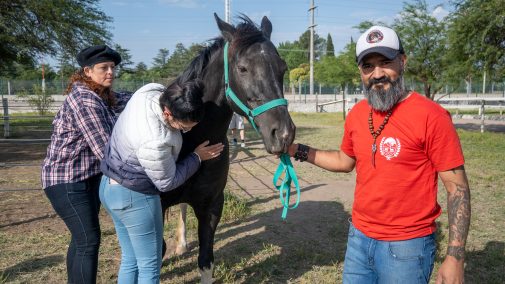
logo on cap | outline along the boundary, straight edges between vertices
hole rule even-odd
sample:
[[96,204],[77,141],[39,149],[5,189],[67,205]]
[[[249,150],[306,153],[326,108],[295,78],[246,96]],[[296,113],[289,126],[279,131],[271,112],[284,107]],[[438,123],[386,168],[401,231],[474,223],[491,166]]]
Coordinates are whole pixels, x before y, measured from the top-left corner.
[[377,30],[373,30],[367,35],[366,40],[369,43],[377,43],[383,40],[384,37],[381,31]]

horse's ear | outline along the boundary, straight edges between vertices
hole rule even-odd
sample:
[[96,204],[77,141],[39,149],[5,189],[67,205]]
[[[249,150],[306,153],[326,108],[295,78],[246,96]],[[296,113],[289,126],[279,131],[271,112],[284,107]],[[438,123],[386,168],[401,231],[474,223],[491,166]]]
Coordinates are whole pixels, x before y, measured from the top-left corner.
[[265,35],[269,40],[272,32],[272,25],[269,19],[265,16],[262,19],[261,25],[261,29],[264,35]]
[[226,41],[230,42],[232,41],[234,32],[235,32],[235,28],[231,25],[220,19],[216,13],[214,13],[214,16],[217,23],[218,27],[220,30],[222,35]]

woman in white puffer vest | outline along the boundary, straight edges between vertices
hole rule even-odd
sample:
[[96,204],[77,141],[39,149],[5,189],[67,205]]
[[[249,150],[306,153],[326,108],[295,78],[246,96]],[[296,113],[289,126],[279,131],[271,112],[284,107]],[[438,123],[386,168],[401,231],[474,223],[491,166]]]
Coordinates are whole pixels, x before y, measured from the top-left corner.
[[159,84],[148,84],[138,90],[132,97],[115,125],[101,165],[103,176],[100,187],[100,200],[113,219],[122,253],[121,264],[118,276],[118,283],[159,283],[162,254],[162,240],[163,227],[161,203],[159,193],[177,188],[197,171],[202,161],[217,157],[222,152],[224,145],[220,143],[209,146],[207,141],[198,146],[192,154],[177,160],[182,144],[181,131],[190,131],[204,116],[204,107],[202,99],[203,89],[200,82],[181,77],[166,88]]

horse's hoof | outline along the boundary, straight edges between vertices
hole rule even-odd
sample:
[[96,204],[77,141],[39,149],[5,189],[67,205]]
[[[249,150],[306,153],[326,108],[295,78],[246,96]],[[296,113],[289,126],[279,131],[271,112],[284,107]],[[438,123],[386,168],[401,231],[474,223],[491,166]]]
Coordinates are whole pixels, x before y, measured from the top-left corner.
[[177,246],[175,252],[176,255],[181,255],[187,252],[188,251],[188,247],[185,245],[180,245],[182,246]]

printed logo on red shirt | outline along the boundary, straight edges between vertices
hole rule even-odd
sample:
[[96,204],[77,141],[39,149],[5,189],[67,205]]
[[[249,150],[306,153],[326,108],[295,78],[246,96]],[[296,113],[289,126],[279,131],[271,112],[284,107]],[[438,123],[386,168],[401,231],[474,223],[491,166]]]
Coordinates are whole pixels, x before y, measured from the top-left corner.
[[379,146],[381,155],[385,157],[387,160],[391,160],[391,159],[396,157],[399,155],[401,148],[401,144],[399,139],[391,137],[383,137],[381,141]]

